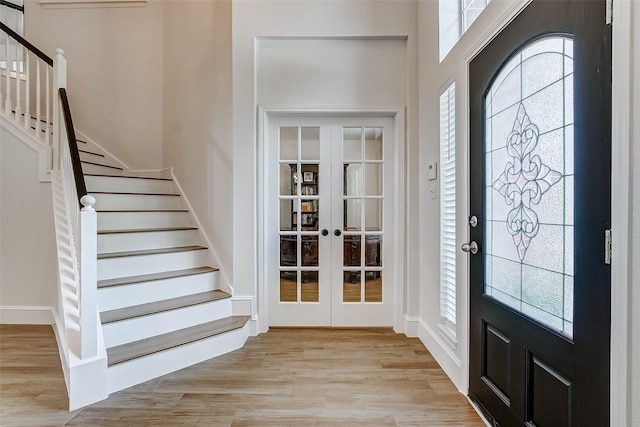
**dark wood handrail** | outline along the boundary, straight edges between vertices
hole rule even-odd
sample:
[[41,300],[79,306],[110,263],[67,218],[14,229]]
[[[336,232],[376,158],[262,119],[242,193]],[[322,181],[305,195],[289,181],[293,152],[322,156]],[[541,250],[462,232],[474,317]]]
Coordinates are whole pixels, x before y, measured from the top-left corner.
[[0,21],[0,29],[6,33],[41,59],[49,65],[53,67],[53,59],[48,56],[43,52],[36,47],[25,39],[19,34],[10,28],[6,25]]
[[24,7],[23,5],[19,5],[5,0],[0,0],[0,6],[5,6],[19,11],[22,13],[24,13]]
[[71,159],[75,183],[79,202],[81,207],[83,206],[81,200],[83,196],[87,195],[86,187],[83,174],[81,162],[77,145],[76,137],[71,115],[70,108],[65,88],[60,88],[59,91],[60,97],[68,140]]

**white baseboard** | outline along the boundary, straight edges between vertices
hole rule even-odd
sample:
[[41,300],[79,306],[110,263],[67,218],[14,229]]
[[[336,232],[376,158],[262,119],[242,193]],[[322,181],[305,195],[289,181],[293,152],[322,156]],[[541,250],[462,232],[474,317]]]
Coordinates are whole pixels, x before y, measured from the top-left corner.
[[420,317],[414,317],[404,316],[403,321],[404,319],[404,332],[407,337],[419,337],[420,329]]
[[466,390],[461,390],[461,361],[447,342],[438,332],[433,330],[422,318],[419,322],[419,338],[447,375],[452,381],[458,389],[466,394]]
[[53,307],[45,306],[0,306],[0,324],[18,324],[41,325],[53,325],[55,322],[53,311]]

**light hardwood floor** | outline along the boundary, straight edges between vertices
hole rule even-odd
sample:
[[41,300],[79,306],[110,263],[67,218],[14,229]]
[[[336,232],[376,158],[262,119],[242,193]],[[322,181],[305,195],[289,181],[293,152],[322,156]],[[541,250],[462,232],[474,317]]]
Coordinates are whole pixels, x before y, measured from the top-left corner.
[[66,411],[66,391],[52,327],[0,325],[0,425],[5,426],[352,426],[485,426],[463,395],[456,389],[418,339],[396,334],[390,329],[272,329],[267,333],[249,339],[244,348],[220,357],[113,394],[106,400],[73,412]]

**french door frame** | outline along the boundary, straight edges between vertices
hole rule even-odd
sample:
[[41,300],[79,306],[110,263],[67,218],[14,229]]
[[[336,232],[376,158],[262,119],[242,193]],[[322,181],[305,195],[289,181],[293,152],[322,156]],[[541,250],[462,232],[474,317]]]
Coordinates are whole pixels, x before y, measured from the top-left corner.
[[405,207],[406,193],[406,175],[405,122],[404,107],[374,108],[327,108],[276,106],[258,106],[258,128],[256,202],[256,228],[258,240],[256,295],[255,307],[257,312],[253,311],[257,321],[257,332],[266,332],[269,327],[269,307],[268,260],[271,249],[268,244],[266,219],[268,210],[274,207],[266,205],[269,193],[268,182],[268,152],[270,144],[275,143],[269,138],[270,118],[291,116],[306,117],[388,117],[393,119],[394,130],[393,191],[393,214],[395,219],[393,227],[394,240],[385,244],[391,244],[394,255],[393,264],[385,268],[388,282],[395,284],[391,303],[393,311],[393,328],[396,333],[404,332],[404,320],[406,285],[404,278],[406,277],[406,211]]
[[[631,296],[631,261],[629,248],[631,228],[630,205],[631,167],[630,163],[632,118],[631,113],[632,73],[631,62],[634,57],[631,36],[631,1],[613,1],[612,45],[613,66],[612,79],[612,189],[612,213],[611,220],[613,235],[613,257],[611,267],[611,328],[610,343],[611,347],[610,386],[610,426],[631,426],[630,378],[631,344],[628,338],[632,313],[628,303]],[[458,182],[467,182],[469,140],[468,132],[469,124],[468,99],[469,75],[468,66],[472,59],[506,26],[529,4],[531,0],[514,1],[498,20],[487,26],[474,43],[462,56],[462,61],[454,77],[457,87],[463,94],[463,104],[456,106],[457,121],[464,127],[464,132],[458,132],[463,150],[464,176],[459,177]],[[461,375],[460,390],[467,393],[469,384],[469,366],[468,349],[469,327],[468,323],[469,267],[469,257],[465,256],[459,274],[464,271],[464,305],[460,309],[465,312],[464,318],[465,322],[461,336],[465,341],[466,348],[461,355]],[[469,193],[466,183],[464,187],[466,205],[460,208],[458,215],[463,217],[464,221],[458,220],[457,224],[463,223],[465,228],[458,228],[458,244],[468,238]]]

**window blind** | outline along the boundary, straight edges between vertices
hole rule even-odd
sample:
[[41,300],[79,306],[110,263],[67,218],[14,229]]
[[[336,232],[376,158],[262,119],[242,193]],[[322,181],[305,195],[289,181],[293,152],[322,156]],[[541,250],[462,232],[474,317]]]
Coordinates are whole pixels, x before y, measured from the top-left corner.
[[445,331],[454,341],[456,326],[456,182],[455,159],[455,82],[440,95],[440,216],[440,314]]

